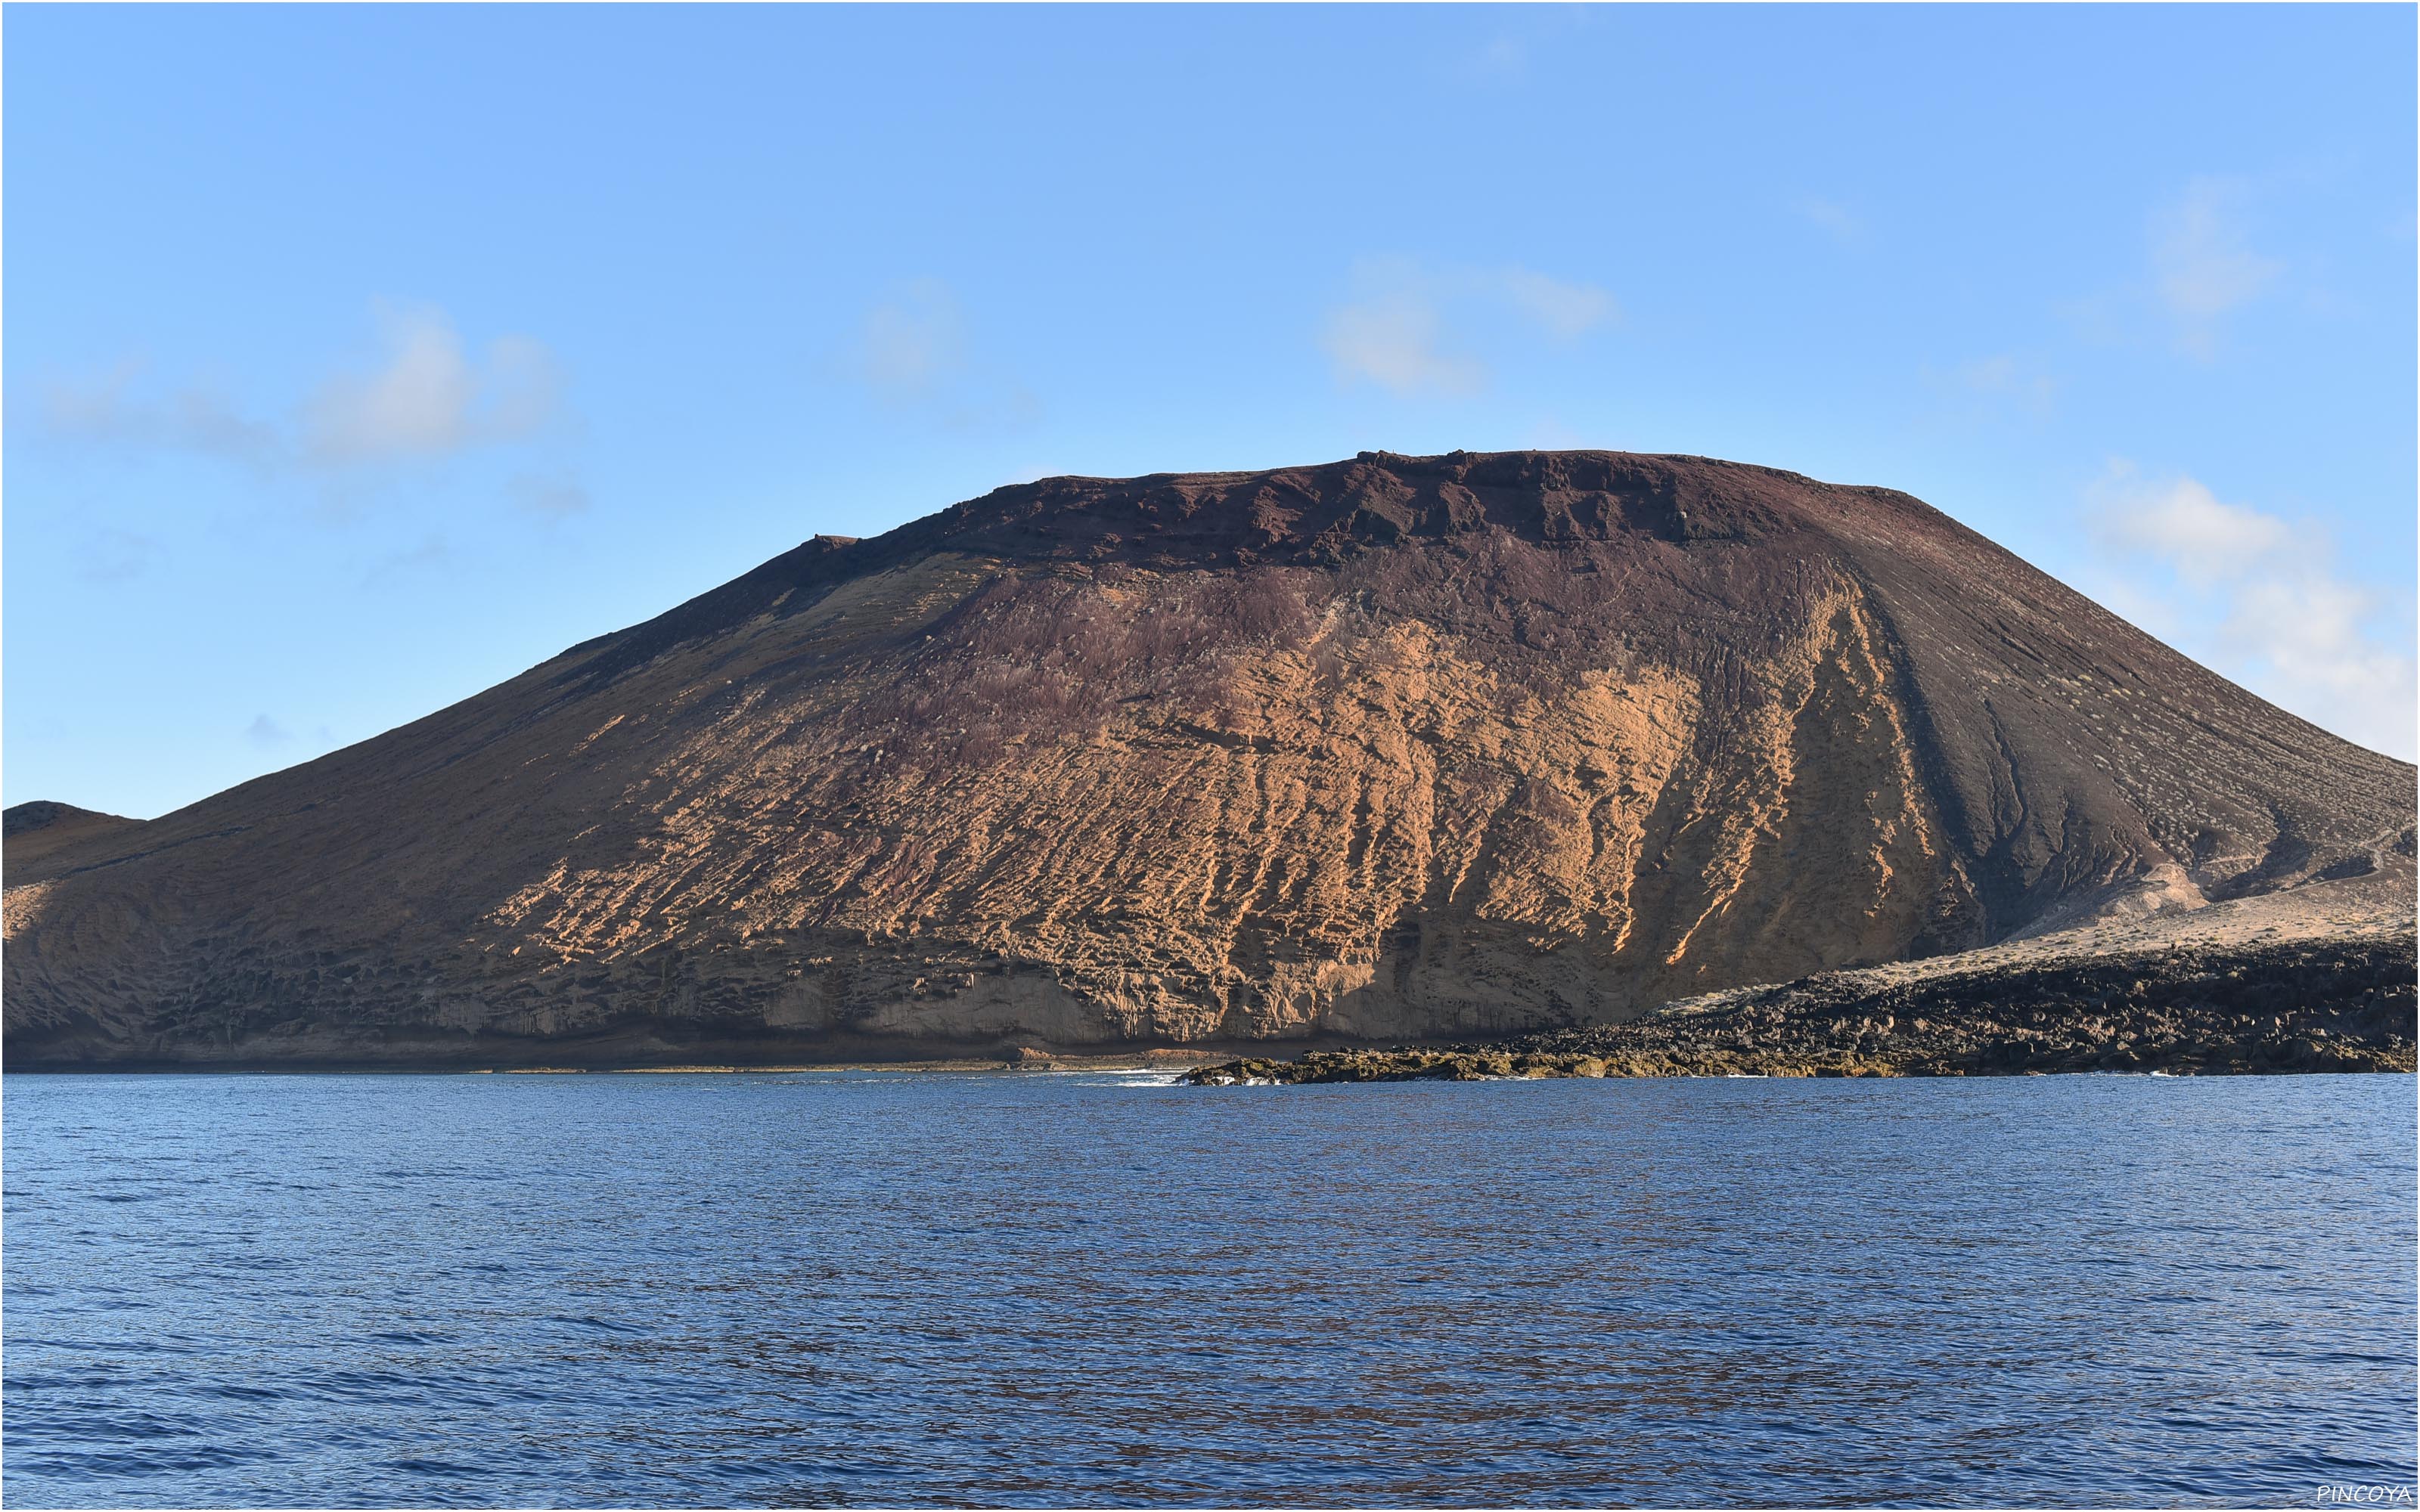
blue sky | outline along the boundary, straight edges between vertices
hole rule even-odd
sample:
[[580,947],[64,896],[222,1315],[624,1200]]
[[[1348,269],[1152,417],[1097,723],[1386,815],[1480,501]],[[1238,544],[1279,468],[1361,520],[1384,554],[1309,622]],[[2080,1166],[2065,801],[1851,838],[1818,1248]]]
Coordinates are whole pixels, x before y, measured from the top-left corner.
[[392,727],[729,578],[814,532],[869,534],[1012,480],[1318,462],[1363,450],[1584,446],[1714,455],[1916,492],[2286,707],[2408,760],[2414,730],[2414,10],[2411,8],[10,8],[5,23],[5,792],[147,816]]

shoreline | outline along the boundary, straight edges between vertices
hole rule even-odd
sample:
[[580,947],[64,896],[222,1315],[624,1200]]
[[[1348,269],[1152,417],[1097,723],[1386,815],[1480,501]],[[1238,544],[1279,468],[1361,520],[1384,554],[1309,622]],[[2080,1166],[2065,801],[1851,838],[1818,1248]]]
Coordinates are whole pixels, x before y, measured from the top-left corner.
[[1727,990],[1672,1003],[1621,1025],[1563,1026],[1480,1041],[1439,1036],[1388,1044],[1327,1035],[1294,1041],[1054,1047],[1024,1036],[985,1044],[926,1044],[875,1037],[782,1041],[710,1035],[685,1041],[641,1029],[575,1042],[326,1044],[295,1054],[134,1059],[60,1043],[0,1051],[0,1071],[14,1074],[427,1075],[695,1074],[1166,1072],[1196,1085],[1554,1076],[1928,1076],[2164,1071],[2172,1074],[2414,1071],[2414,933],[2409,925],[2281,937],[2275,928],[2182,937],[2154,927],[2118,944],[2070,935]]
[[24,1066],[0,1066],[0,1074],[29,1076],[89,1075],[130,1076],[300,1076],[331,1077],[374,1075],[454,1077],[833,1074],[843,1072],[1029,1075],[1135,1073],[1176,1075],[1232,1057],[1232,1049],[1171,1054],[1165,1061],[1147,1061],[1131,1055],[1109,1057],[1048,1054],[1020,1060],[1004,1057],[751,1063],[680,1063],[658,1065],[425,1065],[380,1063],[314,1065],[176,1063],[45,1063]]
[[1622,1026],[1553,1030],[1458,1046],[1308,1052],[1289,1061],[1251,1056],[1184,1073],[1191,1086],[1579,1077],[1953,1077],[2127,1072],[2173,1075],[2410,1072],[2418,1071],[2414,935],[2182,948],[1947,970],[1893,980],[1843,972],[1676,1004]]

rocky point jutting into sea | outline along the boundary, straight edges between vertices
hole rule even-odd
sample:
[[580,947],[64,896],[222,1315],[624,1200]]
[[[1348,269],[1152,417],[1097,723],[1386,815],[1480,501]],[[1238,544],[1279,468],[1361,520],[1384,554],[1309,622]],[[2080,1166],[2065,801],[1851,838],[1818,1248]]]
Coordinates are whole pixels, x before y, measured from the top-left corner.
[[649,622],[582,643],[495,688],[380,736],[142,823],[46,804],[8,811],[5,1048],[9,1068],[752,1063],[1138,1048],[1414,1044],[1619,1026],[1680,999],[1850,970],[1926,970],[1977,949],[2071,960],[2190,933],[2200,949],[2409,935],[2414,870],[2414,769],[2327,734],[2229,684],[1908,495],[1703,458],[1590,453],[1360,456],[1270,472],[1051,480],[1002,489],[865,541],[820,537]]

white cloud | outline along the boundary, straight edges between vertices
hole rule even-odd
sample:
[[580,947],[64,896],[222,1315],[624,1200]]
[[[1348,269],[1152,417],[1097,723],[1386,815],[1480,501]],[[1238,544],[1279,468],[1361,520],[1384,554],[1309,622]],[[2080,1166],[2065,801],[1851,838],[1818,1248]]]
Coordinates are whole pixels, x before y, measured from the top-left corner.
[[1042,410],[1038,398],[1012,375],[981,363],[974,358],[968,314],[953,289],[942,280],[927,278],[911,281],[868,310],[845,364],[846,375],[892,408],[920,411],[953,429],[1030,424]]
[[1401,393],[1461,394],[1476,391],[1484,382],[1485,371],[1476,360],[1440,350],[1441,316],[1434,301],[1412,290],[1396,290],[1331,311],[1320,340],[1342,380],[1366,379]]
[[279,447],[275,427],[244,415],[230,397],[209,386],[189,386],[178,393],[165,409],[168,432],[180,445],[260,465],[272,460]]
[[1962,362],[1945,371],[1925,364],[1920,373],[1924,382],[1939,391],[1972,400],[1978,415],[2013,404],[2037,414],[2046,414],[2054,406],[2059,382],[2034,359],[2012,353],[2001,353]]
[[509,334],[493,339],[473,360],[447,315],[437,309],[380,309],[377,313],[383,355],[370,369],[327,378],[303,401],[290,424],[256,418],[218,388],[196,382],[163,393],[145,384],[146,363],[130,360],[95,378],[54,381],[40,390],[38,426],[45,435],[84,443],[143,450],[181,450],[226,457],[267,470],[302,462],[336,467],[449,455],[465,449],[527,440],[551,424],[559,408],[562,377],[550,350],[533,338]]
[[2162,482],[2135,481],[2124,469],[2117,469],[2102,487],[2102,499],[2111,505],[2098,519],[2104,539],[2123,548],[2147,552],[2167,561],[2189,584],[2203,589],[2246,575],[2267,563],[2295,553],[2295,533],[2284,519],[2248,507],[2225,503],[2197,480],[2182,476]]
[[921,279],[905,285],[894,297],[870,310],[863,324],[858,355],[860,375],[869,386],[892,397],[915,399],[928,396],[966,369],[965,315],[953,291],[939,279]]
[[380,310],[380,323],[387,352],[381,363],[367,373],[342,375],[324,383],[307,406],[303,431],[306,451],[316,458],[341,463],[444,455],[473,445],[523,439],[542,427],[552,415],[560,381],[546,347],[526,337],[505,336],[489,343],[481,363],[472,362],[451,320],[441,310]]
[[1610,294],[1596,285],[1563,281],[1526,268],[1433,270],[1408,258],[1367,259],[1354,269],[1355,299],[1328,313],[1319,338],[1341,382],[1370,381],[1399,393],[1466,394],[1484,387],[1489,372],[1479,359],[1456,348],[1449,331],[1449,316],[1512,317],[1515,324],[1554,342],[1568,344],[1617,317],[1619,309]]
[[214,388],[196,382],[161,399],[142,393],[146,363],[129,359],[96,378],[54,380],[40,388],[39,428],[52,436],[90,444],[191,450],[258,465],[273,460],[280,444],[274,427],[245,418],[231,399]]
[[457,332],[442,316],[420,314],[389,316],[383,322],[391,354],[383,365],[366,376],[343,376],[326,381],[311,404],[307,431],[311,449],[319,455],[348,460],[396,453],[451,451],[463,441],[474,395],[474,381]]
[[267,714],[262,712],[245,730],[246,737],[256,745],[267,747],[286,744],[293,738],[290,733]]
[[1792,202],[1792,208],[1803,218],[1821,229],[1844,247],[1859,247],[1867,242],[1869,235],[1865,222],[1843,205],[1819,196],[1804,193]]
[[1509,268],[1492,275],[1480,275],[1482,288],[1492,285],[1555,340],[1568,343],[1613,317],[1616,312],[1613,298],[1599,286],[1563,282],[1524,268]]
[[2214,350],[2220,318],[2259,296],[2284,271],[2284,263],[2251,250],[2242,222],[2250,187],[2239,177],[2203,177],[2192,179],[2178,196],[2156,208],[2150,220],[2150,258],[2157,294],[2178,323],[2180,343],[2192,354],[2207,357]]
[[2096,536],[2116,563],[2135,570],[2113,607],[2278,705],[2361,744],[2409,760],[2415,751],[2414,712],[2420,705],[2410,632],[2384,595],[2339,574],[2335,548],[2322,532],[2252,507],[2225,501],[2193,477],[2151,479],[2118,462],[2088,496]]
[[130,392],[146,365],[137,360],[127,360],[101,375],[81,379],[56,379],[44,386],[39,403],[42,427],[53,434],[86,440],[114,440],[123,437],[149,415],[132,401]]
[[550,348],[533,338],[506,333],[494,339],[488,347],[488,363],[482,376],[486,440],[510,440],[534,435],[551,423],[559,412],[562,385],[561,371]]

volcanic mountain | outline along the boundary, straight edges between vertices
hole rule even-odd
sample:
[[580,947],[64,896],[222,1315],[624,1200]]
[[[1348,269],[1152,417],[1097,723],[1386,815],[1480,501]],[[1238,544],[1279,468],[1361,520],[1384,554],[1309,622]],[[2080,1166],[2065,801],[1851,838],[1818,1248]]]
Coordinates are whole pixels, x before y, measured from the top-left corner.
[[8,1064],[493,1064],[827,1059],[885,1052],[1428,1037],[1618,1022],[1679,996],[2362,878],[2409,890],[2414,841],[2414,770],[2329,735],[2233,687],[1910,496],[1699,457],[1528,453],[1358,459],[1257,473],[1061,478],[1002,489],[865,541],[820,537],[649,622],[591,641],[418,722],[147,823],[87,823],[28,849],[11,810],[4,988]]

